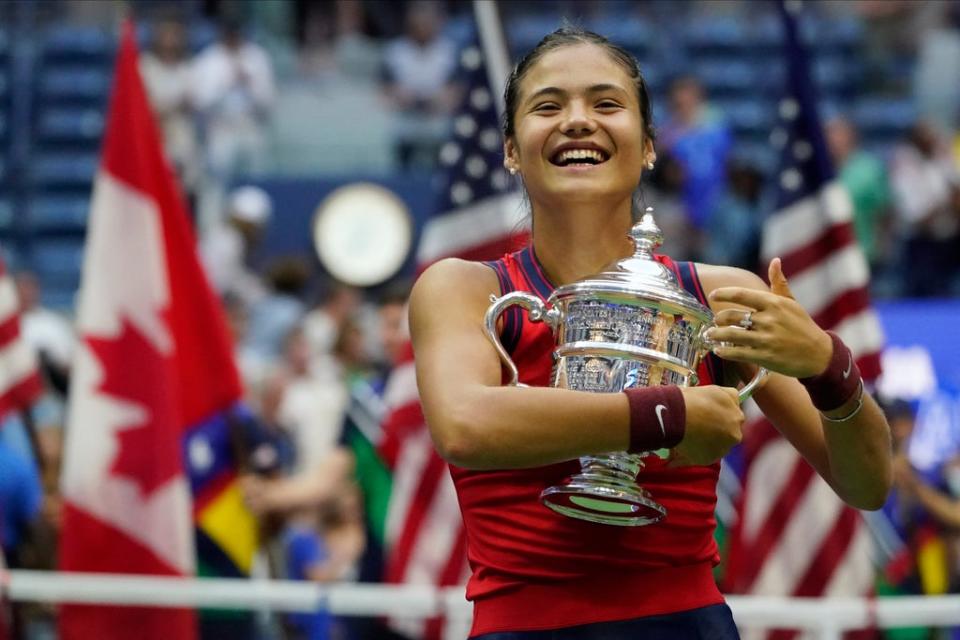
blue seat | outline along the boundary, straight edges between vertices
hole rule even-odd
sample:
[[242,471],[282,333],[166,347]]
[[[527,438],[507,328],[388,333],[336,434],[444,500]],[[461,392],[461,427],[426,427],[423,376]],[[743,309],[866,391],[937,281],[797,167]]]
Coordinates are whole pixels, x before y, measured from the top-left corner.
[[506,25],[506,33],[510,49],[515,52],[522,54],[530,50],[545,36],[553,31],[559,26],[556,19],[550,15],[528,15],[509,21]]
[[110,78],[109,71],[106,67],[98,65],[79,67],[47,67],[43,70],[38,83],[38,90],[39,96],[43,101],[59,103],[66,102],[100,105],[104,103],[110,88]]
[[0,232],[9,231],[14,227],[14,207],[12,202],[6,198],[2,198],[0,201]]
[[722,101],[715,101],[715,105],[725,116],[735,133],[752,136],[767,136],[774,125],[776,118],[775,104],[769,100],[754,98],[752,99],[734,99]]
[[104,116],[101,110],[78,108],[47,109],[41,114],[37,127],[37,132],[41,142],[55,143],[60,142],[72,143],[75,149],[77,144],[92,149],[98,148],[104,128]]
[[72,62],[91,61],[98,61],[105,62],[111,59],[114,53],[116,45],[116,37],[101,28],[72,25],[59,25],[49,29],[44,36],[41,45],[41,52],[44,60],[59,60]]
[[649,53],[655,37],[651,26],[636,15],[621,16],[611,15],[597,16],[586,23],[586,28],[602,34],[613,42],[627,49],[637,57],[642,59]]
[[66,189],[72,189],[84,192],[90,189],[98,164],[98,157],[96,153],[51,153],[42,154],[34,160],[30,168],[30,174],[34,185],[41,188]]
[[54,196],[38,196],[30,204],[28,208],[28,221],[33,230],[40,232],[72,232],[81,231],[86,228],[90,205],[90,196],[77,196],[73,197],[53,195]]
[[75,287],[79,284],[80,275],[82,268],[85,246],[82,239],[73,240],[63,239],[38,239],[33,244],[31,254],[31,262],[33,269],[45,284],[49,283]]
[[694,73],[704,85],[709,95],[744,95],[752,93],[756,88],[758,76],[757,70],[754,64],[739,57],[719,58],[713,56],[693,62]]
[[910,98],[900,99],[889,97],[872,97],[859,100],[854,106],[852,112],[852,119],[865,136],[874,137],[897,138],[904,134],[917,120],[917,109]]
[[752,41],[750,32],[742,19],[735,16],[695,16],[688,23],[680,22],[682,29],[681,38],[687,48],[694,52],[701,53],[717,53],[748,49]]

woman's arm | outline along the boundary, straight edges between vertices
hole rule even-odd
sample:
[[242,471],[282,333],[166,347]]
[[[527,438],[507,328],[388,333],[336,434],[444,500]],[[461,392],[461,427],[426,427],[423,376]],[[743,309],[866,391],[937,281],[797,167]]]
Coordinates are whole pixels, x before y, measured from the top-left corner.
[[[576,458],[580,456],[626,450],[629,442],[630,417],[628,399],[623,393],[591,393],[553,388],[501,386],[501,362],[483,330],[483,318],[492,296],[500,293],[495,272],[482,264],[450,259],[434,264],[421,275],[410,297],[410,326],[416,357],[417,380],[423,409],[437,448],[445,459],[459,466],[479,469],[532,467]],[[686,435],[678,448],[694,462],[713,462],[740,440],[740,428],[743,418],[732,389],[711,386],[683,390],[686,409]]]
[[[797,379],[822,374],[833,354],[833,345],[829,335],[819,328],[793,297],[782,273],[779,260],[775,258],[770,267],[771,291],[757,275],[739,269],[711,266],[698,267],[704,287],[716,312],[718,328],[711,332],[711,338],[731,344],[715,349],[720,357],[742,363],[744,376],[755,369],[751,365],[763,366],[773,372],[767,385],[755,394],[755,400],[768,418],[846,502],[860,509],[879,509],[885,501],[892,481],[890,432],[885,417],[876,402],[865,392],[862,396],[863,406],[851,419],[841,422],[829,421],[848,416],[857,409],[861,397],[855,392],[841,406],[822,414],[815,408],[806,389]],[[737,326],[749,309],[754,326],[748,331]]]

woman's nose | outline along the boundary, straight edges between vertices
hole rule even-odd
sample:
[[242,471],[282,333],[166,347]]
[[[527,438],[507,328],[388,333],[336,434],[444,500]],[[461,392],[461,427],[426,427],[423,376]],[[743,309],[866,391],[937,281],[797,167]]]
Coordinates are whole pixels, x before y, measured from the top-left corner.
[[571,104],[568,109],[567,116],[564,120],[561,126],[562,131],[568,135],[581,135],[594,132],[596,125],[594,120],[583,105]]

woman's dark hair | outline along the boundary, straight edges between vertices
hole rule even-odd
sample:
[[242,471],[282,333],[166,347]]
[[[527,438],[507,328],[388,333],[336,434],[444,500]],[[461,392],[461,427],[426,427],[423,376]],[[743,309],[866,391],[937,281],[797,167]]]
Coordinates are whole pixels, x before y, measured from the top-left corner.
[[638,62],[632,54],[598,34],[575,26],[564,26],[546,36],[530,51],[515,66],[507,82],[504,95],[505,110],[503,120],[503,133],[506,138],[512,137],[515,132],[514,115],[518,105],[520,84],[531,67],[541,58],[548,53],[566,46],[582,44],[592,44],[605,50],[615,62],[622,66],[635,85],[645,133],[650,140],[656,139],[652,121],[652,108],[647,87],[641,74]]

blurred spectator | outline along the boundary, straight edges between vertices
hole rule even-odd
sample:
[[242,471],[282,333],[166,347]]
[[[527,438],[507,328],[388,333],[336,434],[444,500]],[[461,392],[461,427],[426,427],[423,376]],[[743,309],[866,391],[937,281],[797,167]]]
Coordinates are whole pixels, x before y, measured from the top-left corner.
[[403,169],[413,166],[432,167],[440,146],[448,140],[451,115],[459,102],[461,89],[453,80],[457,52],[453,43],[441,35],[443,20],[440,3],[419,1],[409,3],[406,16],[406,34],[388,45],[384,52],[384,90],[387,98],[397,112],[395,140],[397,160]]
[[198,187],[201,169],[195,126],[190,100],[190,65],[187,55],[185,26],[177,20],[167,19],[156,23],[152,30],[151,47],[140,57],[140,70],[154,111],[163,136],[164,149],[179,178],[184,192],[192,197]]
[[19,302],[21,307],[20,330],[24,338],[37,352],[52,384],[64,395],[66,391],[66,379],[71,368],[76,339],[72,325],[65,317],[41,305],[41,291],[39,281],[35,274],[29,271],[19,271],[14,277]]
[[729,186],[719,199],[715,209],[707,221],[702,258],[707,263],[737,266],[751,271],[756,270],[759,264],[761,213],[760,199],[764,175],[754,166],[746,162],[734,161],[729,164],[728,174]]
[[363,3],[350,0],[338,0],[332,3],[318,4],[306,4],[301,7],[305,12],[301,26],[303,45],[301,52],[302,65],[308,77],[315,77],[332,72],[351,82],[358,82],[372,85],[379,79],[381,68],[381,48],[379,42],[370,35],[373,31],[366,8]]
[[231,17],[223,20],[220,40],[199,53],[191,71],[191,100],[200,118],[207,173],[199,212],[201,229],[207,229],[220,214],[223,191],[235,177],[262,170],[267,150],[266,125],[275,96],[274,77],[272,63],[263,48],[247,39],[239,21]]
[[931,123],[942,136],[952,136],[957,126],[957,118],[960,113],[960,83],[943,81],[943,69],[957,68],[960,64],[960,29],[956,28],[960,16],[960,9],[953,3],[927,3],[936,14],[934,23],[917,36],[918,49],[913,79],[913,94],[919,117]]
[[236,189],[230,194],[225,213],[225,220],[217,221],[203,236],[200,248],[206,272],[213,286],[220,294],[234,296],[248,306],[259,302],[267,294],[260,278],[252,269],[251,260],[272,215],[272,203],[269,196],[260,187],[244,186]]
[[958,214],[960,195],[957,170],[947,147],[938,137],[934,128],[927,123],[919,122],[911,130],[908,139],[894,151],[891,168],[891,179],[896,207],[898,234],[902,241],[901,263],[898,268],[904,280],[904,296],[932,296],[948,294],[960,265],[957,256],[960,221]]
[[250,309],[246,338],[246,344],[257,356],[269,360],[275,360],[281,353],[284,340],[299,323],[306,310],[301,299],[304,287],[309,277],[309,269],[302,259],[295,257],[278,258],[268,270],[266,278],[270,288],[270,292],[254,304]]
[[[293,516],[284,533],[284,545],[286,553],[288,579],[326,583],[350,579],[364,547],[365,541],[360,504],[358,500],[356,486],[347,486],[319,508],[305,510]],[[290,640],[327,640],[334,637],[331,616],[325,609],[307,614],[289,614],[286,619]]]
[[8,443],[0,438],[0,541],[8,566],[15,568],[20,566],[18,551],[30,528],[40,516],[43,502],[43,492],[40,478],[33,460],[12,448]]
[[[656,221],[664,235],[664,243],[660,251],[679,260],[691,260],[700,254],[700,232],[692,226],[687,216],[683,200],[684,168],[668,150],[659,151],[654,169],[647,174],[645,182],[641,183],[641,199],[640,208],[651,207]],[[643,211],[637,211],[642,215]]]
[[336,383],[327,376],[316,376],[310,367],[312,362],[309,346],[301,328],[297,327],[288,334],[285,344],[281,375],[286,379],[277,410],[277,420],[293,438],[296,454],[296,469],[301,470],[314,468],[325,460],[336,445],[340,432],[344,413],[348,400],[348,393],[345,385]]
[[732,135],[721,114],[706,102],[701,83],[695,77],[685,76],[674,81],[670,88],[670,113],[660,135],[659,146],[673,155],[684,169],[683,199],[690,222],[698,229],[704,229],[726,185],[726,162],[732,143]]
[[314,359],[321,360],[332,353],[337,338],[348,319],[358,312],[362,300],[360,293],[357,289],[338,282],[330,282],[322,292],[319,304],[307,313],[303,323],[305,335],[311,348]]
[[853,207],[853,224],[857,239],[868,261],[875,272],[881,262],[887,261],[892,257],[888,246],[890,229],[892,197],[886,170],[881,160],[872,154],[860,148],[857,133],[849,121],[841,117],[835,117],[826,124],[825,131],[829,150],[842,183],[850,195]]

